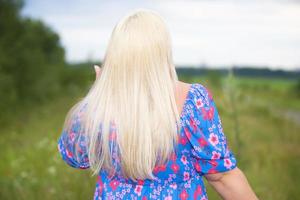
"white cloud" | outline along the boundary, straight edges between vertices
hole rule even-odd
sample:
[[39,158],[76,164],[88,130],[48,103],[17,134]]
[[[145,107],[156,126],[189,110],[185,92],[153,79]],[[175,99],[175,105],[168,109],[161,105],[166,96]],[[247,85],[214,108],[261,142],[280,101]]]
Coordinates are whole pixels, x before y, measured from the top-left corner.
[[87,1],[79,0],[70,2],[64,1],[48,1],[47,4],[32,0],[24,10],[24,14],[41,18],[58,32],[67,51],[67,60],[72,61],[84,60],[89,57],[99,59],[103,58],[110,35],[114,26],[121,17],[133,9],[141,7],[153,9],[159,12],[166,20],[172,36],[174,60],[176,64],[190,64],[197,65],[204,62],[210,65],[246,64],[253,65],[269,65],[274,68],[278,67],[293,68],[300,66],[300,4],[283,1],[218,1],[146,1]]

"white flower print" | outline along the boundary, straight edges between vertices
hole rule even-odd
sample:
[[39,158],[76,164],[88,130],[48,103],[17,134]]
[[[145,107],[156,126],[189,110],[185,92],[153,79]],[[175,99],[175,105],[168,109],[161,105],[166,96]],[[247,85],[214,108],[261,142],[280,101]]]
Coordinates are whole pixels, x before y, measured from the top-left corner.
[[204,106],[204,105],[201,99],[197,99],[196,102],[196,106],[198,109]]
[[186,165],[188,161],[187,160],[186,156],[184,155],[182,155],[181,160],[184,165]]
[[184,172],[183,177],[184,175],[184,181],[185,181],[189,180],[190,176],[189,172]]
[[219,159],[221,157],[221,153],[217,152],[218,151],[214,151],[213,150],[211,159]]
[[177,189],[177,184],[176,183],[172,183],[171,185],[170,183],[170,187],[175,190]]
[[213,133],[211,133],[209,137],[209,141],[211,144],[215,146],[216,145],[219,143],[219,139],[217,135]]
[[229,158],[225,158],[227,159],[224,159],[224,165],[226,168],[230,168],[232,165],[232,163],[230,159]]
[[141,194],[141,193],[143,186],[141,185],[136,185],[135,189],[134,190],[134,191],[139,197]]

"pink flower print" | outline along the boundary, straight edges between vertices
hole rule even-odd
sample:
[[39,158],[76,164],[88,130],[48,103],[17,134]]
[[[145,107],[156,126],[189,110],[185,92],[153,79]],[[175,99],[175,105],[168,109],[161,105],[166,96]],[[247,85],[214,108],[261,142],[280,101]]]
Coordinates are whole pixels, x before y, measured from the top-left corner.
[[208,119],[212,120],[214,116],[214,107],[213,106],[211,107],[210,108],[208,112]]
[[198,143],[199,143],[201,147],[207,146],[208,145],[206,140],[205,139],[201,137],[201,138],[198,139]]
[[166,165],[157,165],[159,166],[155,166],[153,171],[155,172],[153,173],[157,173],[161,171],[165,171],[166,169]]
[[183,177],[184,175],[184,181],[185,181],[189,180],[190,176],[190,174],[188,172],[184,172]]
[[187,136],[188,139],[191,139],[191,134],[189,130],[187,129],[189,128],[184,127],[184,131],[186,136]]
[[211,160],[207,161],[213,166],[215,167],[219,164],[215,161],[217,160]]
[[100,176],[98,176],[97,180],[99,184],[99,189],[98,187],[99,192],[98,190],[99,194],[99,195],[103,195],[102,194],[104,187],[103,183]]
[[207,173],[212,174],[220,172],[218,171],[214,168],[212,168],[207,171],[209,172]]
[[141,185],[136,185],[135,189],[134,190],[134,191],[139,197],[141,194],[141,193],[143,186]]
[[232,165],[232,163],[230,159],[226,158],[225,160],[224,158],[224,165],[226,168],[230,168]]
[[201,99],[197,99],[196,102],[196,106],[198,109],[204,106],[204,105]]
[[221,156],[222,155],[218,152],[214,151],[213,150],[211,159],[219,159]]
[[197,161],[196,163],[195,161],[194,166],[197,172],[200,172],[201,170],[201,166]]
[[202,188],[199,184],[196,189],[196,191],[198,194],[202,194]]
[[165,200],[172,200],[172,196],[168,196],[163,199]]
[[188,161],[187,160],[186,156],[184,155],[182,155],[181,160],[181,162],[185,165],[186,165]]
[[67,157],[72,158],[73,156],[72,152],[67,149],[66,148],[66,153]]
[[174,153],[171,153],[170,160],[174,161],[178,158],[177,157],[176,153],[172,152]]
[[187,141],[187,138],[183,136],[179,136],[178,140],[179,138],[179,143],[183,145],[186,145]]
[[211,133],[209,137],[209,142],[215,146],[216,145],[219,143],[219,140],[217,135],[213,133]]
[[197,125],[194,119],[192,117],[190,120],[190,125],[192,126],[194,133],[197,129]]
[[212,120],[214,116],[214,108],[215,107],[211,106],[208,111],[203,107],[202,110],[202,112],[204,120]]
[[117,180],[112,180],[109,184],[112,189],[113,190],[114,190],[118,187],[119,183]]
[[175,190],[176,188],[177,190],[177,184],[176,183],[172,183],[171,182],[170,187]]
[[202,195],[202,189],[200,185],[198,185],[194,193],[194,199],[198,199],[199,198],[197,197]]
[[188,192],[187,194],[186,190],[183,190],[180,194],[180,199],[184,200],[188,199]]
[[165,171],[166,169],[166,165],[164,165],[166,164],[162,165],[159,167],[160,171]]
[[144,185],[144,180],[140,179],[138,181],[138,185]]
[[171,169],[175,172],[173,173],[177,173],[179,169],[179,166],[175,163],[174,163],[171,165]]

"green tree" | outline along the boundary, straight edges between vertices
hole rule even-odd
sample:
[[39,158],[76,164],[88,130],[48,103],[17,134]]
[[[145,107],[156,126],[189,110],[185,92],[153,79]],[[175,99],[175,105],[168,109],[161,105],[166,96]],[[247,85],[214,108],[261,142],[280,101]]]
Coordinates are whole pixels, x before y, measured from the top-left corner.
[[0,94],[1,98],[0,105],[1,112],[0,117],[12,112],[20,106],[29,105],[37,102],[41,102],[60,92],[61,87],[63,72],[65,64],[64,57],[64,50],[59,41],[59,36],[41,21],[23,17],[19,14],[23,5],[23,1],[15,0],[0,0]]

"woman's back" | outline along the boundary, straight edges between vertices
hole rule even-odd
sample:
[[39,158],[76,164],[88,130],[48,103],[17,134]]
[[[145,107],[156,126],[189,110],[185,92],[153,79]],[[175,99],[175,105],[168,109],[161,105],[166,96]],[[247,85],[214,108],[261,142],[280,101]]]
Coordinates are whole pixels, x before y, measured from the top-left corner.
[[[206,190],[202,178],[203,175],[232,170],[236,167],[236,159],[227,144],[226,136],[224,135],[220,117],[218,113],[217,108],[210,92],[201,83],[194,83],[190,85],[182,84],[178,88],[189,89],[185,92],[177,93],[177,101],[181,111],[180,117],[181,129],[178,133],[178,144],[165,165],[156,165],[153,171],[155,176],[155,180],[146,179],[135,182],[122,176],[120,164],[120,159],[117,154],[113,155],[114,160],[113,162],[117,170],[115,174],[109,174],[106,170],[101,170],[98,176],[94,195],[94,199],[207,199]],[[80,126],[80,116],[83,115],[79,113],[74,119],[71,132],[64,131],[58,142],[58,147],[63,159],[72,167],[85,169],[90,168],[85,138],[81,138],[81,142],[79,147],[75,147],[72,138],[76,138],[76,132]],[[75,159],[74,153],[80,154],[79,159]],[[115,130],[113,126],[111,129],[112,135]],[[80,112],[85,112],[83,107]],[[113,141],[115,137],[109,138]]]

